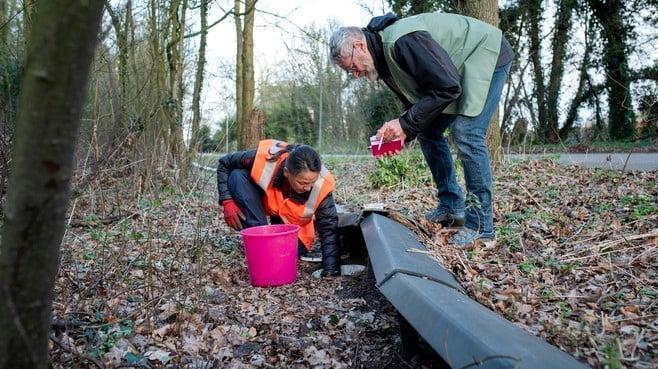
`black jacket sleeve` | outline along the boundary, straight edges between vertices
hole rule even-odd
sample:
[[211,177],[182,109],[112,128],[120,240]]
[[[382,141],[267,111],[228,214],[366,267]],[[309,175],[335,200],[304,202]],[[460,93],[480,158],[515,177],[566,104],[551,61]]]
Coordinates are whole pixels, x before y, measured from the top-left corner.
[[319,205],[315,213],[315,218],[317,231],[321,245],[322,255],[322,268],[326,271],[339,271],[339,262],[338,227],[338,218],[335,204],[332,193],[329,193]]
[[243,151],[226,154],[219,159],[217,170],[217,186],[219,198],[219,203],[220,203],[227,199],[231,199],[232,197],[228,187],[228,178],[231,171],[235,169],[251,169],[256,155],[256,150],[250,150],[248,151]]
[[425,31],[417,31],[401,37],[395,43],[394,57],[402,69],[410,75],[417,83],[422,92],[423,96],[400,117],[401,126],[408,138],[413,139],[419,133],[432,124],[443,110],[451,103],[460,98],[462,91],[459,73],[446,51]]

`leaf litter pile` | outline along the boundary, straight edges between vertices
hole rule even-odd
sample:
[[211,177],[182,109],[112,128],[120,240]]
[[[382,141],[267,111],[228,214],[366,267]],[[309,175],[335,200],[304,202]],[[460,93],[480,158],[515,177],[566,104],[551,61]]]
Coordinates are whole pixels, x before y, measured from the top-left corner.
[[87,190],[74,196],[62,247],[60,268],[56,285],[50,348],[53,368],[180,368],[199,369],[222,368],[405,368],[406,364],[400,355],[396,312],[373,287],[366,275],[353,278],[317,279],[309,275],[318,265],[300,262],[297,281],[293,285],[274,288],[254,288],[250,284],[239,234],[225,225],[217,212],[214,176],[199,180],[195,191],[181,192],[163,182],[157,191],[135,193],[134,189],[140,187],[137,176],[127,175],[122,178],[106,178],[92,182]]
[[455,231],[425,221],[423,215],[436,205],[430,174],[421,159],[416,159],[417,174],[408,163],[399,176],[405,179],[383,190],[370,188],[367,183],[382,183],[389,172],[400,172],[399,165],[390,161],[414,161],[405,157],[384,159],[390,162],[335,163],[334,172],[339,172],[339,181],[349,179],[351,183],[340,183],[339,199],[356,207],[373,202],[380,202],[415,222],[418,237],[437,261],[453,272],[471,297],[526,330],[544,339],[595,368],[658,368],[658,188],[655,172],[622,173],[618,171],[560,166],[553,160],[530,161],[510,163],[496,170],[494,176],[494,220],[497,231],[497,241],[485,243],[479,242],[464,250],[447,244],[448,237]]
[[[310,276],[316,265],[300,263],[297,281],[293,285],[275,288],[255,288],[250,285],[239,235],[225,226],[217,212],[214,177],[201,179],[193,192],[182,192],[163,182],[158,191],[134,193],[138,181],[129,175],[122,178],[96,180],[73,201],[63,245],[54,303],[51,354],[53,368],[107,368],[130,367],[157,368],[342,368],[409,368],[401,356],[396,313],[365,276],[319,280]],[[658,215],[656,173],[629,173],[558,166],[554,161],[512,163],[496,171],[494,184],[496,243],[479,243],[465,250],[446,245],[452,231],[423,221],[423,214],[435,205],[429,171],[418,161],[418,173],[401,174],[407,180],[390,187],[377,183],[378,164],[373,160],[331,160],[325,163],[337,178],[336,200],[342,205],[355,210],[368,203],[381,202],[416,222],[419,240],[429,248],[433,257],[456,275],[470,296],[516,324],[596,368],[656,368],[658,351]]]

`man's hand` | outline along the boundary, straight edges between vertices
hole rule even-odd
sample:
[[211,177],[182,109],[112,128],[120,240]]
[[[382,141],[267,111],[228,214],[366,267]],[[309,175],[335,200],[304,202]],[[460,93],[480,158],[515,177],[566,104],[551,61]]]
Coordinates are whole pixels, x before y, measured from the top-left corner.
[[402,129],[400,124],[399,119],[394,119],[383,124],[381,128],[378,129],[377,133],[377,137],[381,139],[385,142],[389,142],[397,138],[401,140],[404,144],[405,138],[406,140],[406,135]]
[[246,219],[246,218],[235,202],[235,201],[231,199],[223,200],[224,219],[227,225],[236,230],[242,229],[242,221]]

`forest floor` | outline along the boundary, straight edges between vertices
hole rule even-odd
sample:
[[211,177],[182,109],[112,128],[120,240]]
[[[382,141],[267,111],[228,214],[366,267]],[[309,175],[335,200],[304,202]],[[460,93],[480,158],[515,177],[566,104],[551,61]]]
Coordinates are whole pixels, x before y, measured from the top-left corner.
[[[154,185],[159,191],[136,191],[144,186],[139,177],[128,173],[93,180],[85,191],[75,194],[62,247],[60,270],[56,284],[50,357],[54,368],[123,367],[173,368],[275,367],[282,368],[406,368],[410,365],[402,359],[395,309],[377,292],[367,276],[318,280],[310,276],[316,265],[301,262],[297,281],[293,285],[267,289],[251,287],[238,234],[226,227],[217,212],[214,177],[208,174],[195,179],[194,191],[180,191],[163,180]],[[419,238],[442,264],[452,271],[473,298],[525,329],[595,367],[650,368],[658,366],[658,215],[656,173],[625,173],[558,166],[553,160],[512,163],[495,171],[495,220],[498,232],[497,241],[460,250],[445,243],[451,231],[422,221],[423,214],[435,205],[428,172],[421,182],[376,189],[370,184],[378,164],[372,159],[331,160],[325,163],[339,181],[335,196],[339,204],[357,210],[366,203],[383,202],[390,208],[419,220],[432,237],[419,233]]]
[[254,288],[250,284],[239,234],[227,227],[217,213],[215,176],[205,175],[198,180],[195,191],[182,193],[165,183],[159,183],[160,191],[142,194],[134,190],[140,187],[139,179],[128,176],[94,182],[89,189],[74,199],[62,248],[60,268],[55,290],[54,327],[51,339],[51,360],[54,368],[112,368],[127,367],[199,369],[261,367],[292,368],[408,368],[401,356],[396,312],[376,290],[365,274],[355,278],[316,279],[310,275],[319,265],[300,262],[297,282],[292,285],[275,288]]
[[338,201],[357,206],[373,202],[383,202],[388,207],[418,221],[425,232],[416,232],[418,237],[440,263],[453,272],[471,297],[523,328],[596,368],[656,368],[658,363],[658,187],[656,172],[623,172],[561,165],[550,160],[514,162],[496,170],[494,176],[495,224],[497,228],[497,240],[486,244],[478,243],[464,250],[447,244],[451,231],[424,221],[423,214],[435,206],[429,173],[404,172],[404,177],[412,179],[409,183],[400,183],[386,190],[369,188],[369,182],[382,182],[382,176],[400,168],[388,163],[389,171],[379,171],[373,162],[335,163],[333,170],[337,177],[348,180],[336,193]]

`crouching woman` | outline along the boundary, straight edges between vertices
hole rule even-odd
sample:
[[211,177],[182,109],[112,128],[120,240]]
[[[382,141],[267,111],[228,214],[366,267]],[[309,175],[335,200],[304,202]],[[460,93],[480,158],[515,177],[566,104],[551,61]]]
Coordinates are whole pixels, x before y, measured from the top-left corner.
[[288,144],[282,141],[269,139],[260,142],[257,149],[230,153],[220,158],[217,170],[217,183],[220,203],[223,207],[224,220],[231,227],[237,230],[250,227],[266,225],[268,215],[272,224],[296,224],[300,226],[298,248],[298,256],[303,256],[309,252],[317,234],[321,245],[323,276],[333,276],[340,275],[338,238],[337,234],[338,222],[337,213],[332,193],[335,187],[335,181],[332,175],[322,164],[318,153],[308,145]]

